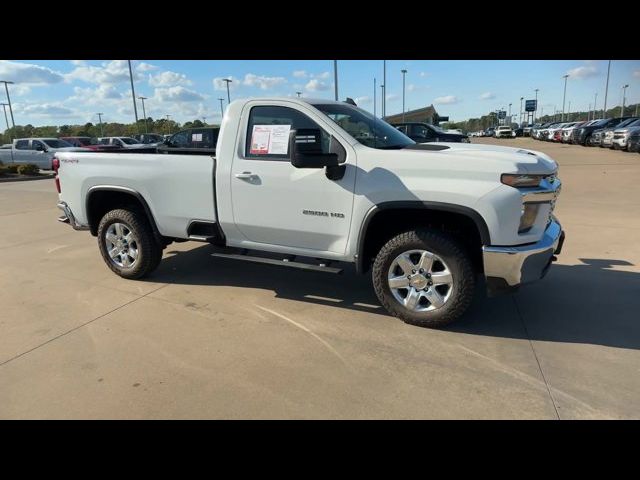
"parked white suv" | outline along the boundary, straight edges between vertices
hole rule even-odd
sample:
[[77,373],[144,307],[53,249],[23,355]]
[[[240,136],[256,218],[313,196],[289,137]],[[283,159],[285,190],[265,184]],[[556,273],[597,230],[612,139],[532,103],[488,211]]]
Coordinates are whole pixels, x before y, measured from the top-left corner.
[[511,138],[513,135],[511,127],[507,126],[498,126],[494,132],[494,136],[497,138],[502,138],[506,137]]

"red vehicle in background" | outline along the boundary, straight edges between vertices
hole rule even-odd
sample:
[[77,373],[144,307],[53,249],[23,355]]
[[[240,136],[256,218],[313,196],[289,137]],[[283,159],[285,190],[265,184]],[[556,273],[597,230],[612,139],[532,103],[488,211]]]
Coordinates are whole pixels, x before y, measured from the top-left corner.
[[109,152],[121,150],[121,148],[115,145],[105,145],[98,142],[97,138],[93,137],[60,137],[61,139],[66,141],[77,147],[84,147],[96,151],[105,152]]

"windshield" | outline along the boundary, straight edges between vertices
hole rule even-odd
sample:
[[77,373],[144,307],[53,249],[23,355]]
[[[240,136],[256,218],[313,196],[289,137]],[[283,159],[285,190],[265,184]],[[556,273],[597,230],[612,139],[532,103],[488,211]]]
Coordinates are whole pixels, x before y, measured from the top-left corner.
[[52,148],[63,148],[72,147],[74,146],[70,143],[60,139],[47,139],[42,141],[48,146]]
[[630,118],[630,119],[625,120],[618,124],[617,127],[617,128],[621,128],[627,126],[632,123],[633,123],[638,119],[634,118]]
[[127,144],[132,145],[140,144],[140,142],[132,138],[127,137],[123,137],[121,138],[120,138],[123,142]]
[[416,143],[401,132],[384,121],[361,109],[345,104],[327,104],[325,105],[313,105],[319,110],[325,114],[363,145],[373,148],[380,149],[400,149]]

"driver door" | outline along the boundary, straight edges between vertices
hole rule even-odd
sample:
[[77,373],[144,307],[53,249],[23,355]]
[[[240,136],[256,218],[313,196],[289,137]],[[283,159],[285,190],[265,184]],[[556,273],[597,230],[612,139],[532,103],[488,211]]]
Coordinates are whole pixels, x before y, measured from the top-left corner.
[[[241,244],[250,248],[252,243],[285,246],[320,252],[345,253],[351,221],[355,180],[355,155],[350,147],[329,134],[321,124],[294,104],[290,107],[248,103],[242,113],[239,143],[235,151],[231,171],[231,187],[234,222],[245,239]],[[308,129],[320,129],[322,150],[326,153],[337,148],[342,152],[342,160],[346,167],[342,178],[335,180],[328,179],[324,168],[304,169],[295,168],[291,163],[287,144],[271,149],[274,144],[267,135],[276,135],[276,130],[288,135],[287,131]],[[300,142],[306,142],[307,137],[300,136]]]

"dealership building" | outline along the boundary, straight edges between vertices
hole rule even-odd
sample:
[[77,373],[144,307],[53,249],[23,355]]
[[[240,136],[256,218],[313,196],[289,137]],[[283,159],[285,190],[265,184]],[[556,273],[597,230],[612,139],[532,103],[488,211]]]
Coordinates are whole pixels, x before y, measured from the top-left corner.
[[428,106],[420,109],[406,111],[404,114],[404,121],[402,113],[391,115],[384,117],[384,120],[389,123],[414,122],[426,123],[436,125],[441,121],[447,121],[449,117],[440,117],[432,104]]

